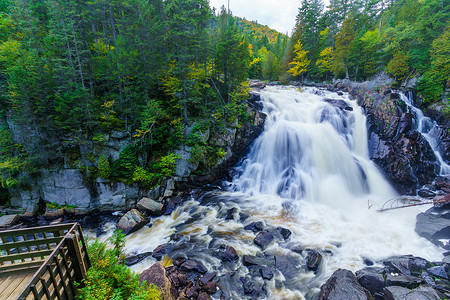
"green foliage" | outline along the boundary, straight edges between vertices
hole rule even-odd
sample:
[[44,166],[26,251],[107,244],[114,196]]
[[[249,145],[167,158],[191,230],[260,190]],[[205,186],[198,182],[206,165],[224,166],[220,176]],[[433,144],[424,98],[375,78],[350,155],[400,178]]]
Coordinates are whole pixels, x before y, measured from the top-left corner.
[[408,65],[409,56],[406,52],[402,51],[399,51],[394,54],[394,57],[390,61],[386,67],[386,72],[390,75],[394,77],[399,82],[403,81],[405,79],[409,72],[409,63]]
[[178,155],[173,153],[169,153],[171,154],[161,157],[161,162],[160,160],[159,166],[161,170],[162,175],[166,177],[169,177],[173,175],[176,168],[176,159],[180,159],[182,157]]
[[135,146],[126,146],[120,153],[119,158],[113,162],[111,169],[111,176],[114,178],[127,180],[131,180],[133,176],[134,171],[138,165],[138,159]]
[[60,205],[56,202],[51,202],[53,203],[46,203],[46,207],[50,208],[51,209],[62,209],[60,208],[73,209],[78,207],[75,205],[67,205],[69,204],[64,205]]
[[304,50],[303,47],[301,40],[298,40],[297,44],[294,47],[294,53],[295,55],[292,62],[290,64],[293,66],[287,71],[290,73],[294,76],[297,76],[307,71],[308,68],[311,61],[307,56],[309,52]]
[[112,248],[107,248],[107,244],[96,240],[88,245],[88,251],[92,265],[87,274],[87,278],[83,281],[84,287],[78,289],[78,294],[75,299],[104,300],[112,299],[117,300],[153,300],[162,299],[160,292],[154,285],[148,285],[144,282],[140,285],[138,275],[131,271],[124,263],[124,256],[125,234],[116,231],[110,241]]
[[109,160],[104,156],[103,155],[99,157],[98,164],[98,176],[105,179],[109,178],[111,175],[111,170]]

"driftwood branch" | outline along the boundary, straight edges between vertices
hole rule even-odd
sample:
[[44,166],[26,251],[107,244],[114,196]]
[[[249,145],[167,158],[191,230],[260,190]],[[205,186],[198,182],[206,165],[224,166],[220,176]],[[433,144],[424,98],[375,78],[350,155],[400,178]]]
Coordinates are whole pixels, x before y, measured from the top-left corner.
[[409,207],[424,205],[431,204],[435,205],[436,204],[440,204],[444,205],[450,203],[450,194],[449,194],[444,197],[440,199],[431,201],[421,202],[417,199],[411,199],[408,201],[417,201],[417,203],[411,203],[397,206],[393,207],[385,208],[386,204],[391,203],[391,204],[397,201],[399,201],[399,199],[390,200],[385,203],[381,209],[377,210],[378,212],[382,212],[392,210]]

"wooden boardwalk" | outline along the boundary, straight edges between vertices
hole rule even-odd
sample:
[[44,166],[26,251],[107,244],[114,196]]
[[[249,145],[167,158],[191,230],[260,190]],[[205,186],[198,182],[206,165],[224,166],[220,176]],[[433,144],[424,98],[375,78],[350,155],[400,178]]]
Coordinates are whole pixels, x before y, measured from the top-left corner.
[[63,300],[73,300],[77,292],[74,282],[82,283],[90,266],[90,262],[79,223],[52,226],[0,231],[0,300],[32,299]]
[[35,272],[31,272],[25,273],[26,272],[9,276],[4,276],[0,277],[0,299],[5,300],[16,300],[19,296],[22,290],[25,289],[33,277],[34,273]]

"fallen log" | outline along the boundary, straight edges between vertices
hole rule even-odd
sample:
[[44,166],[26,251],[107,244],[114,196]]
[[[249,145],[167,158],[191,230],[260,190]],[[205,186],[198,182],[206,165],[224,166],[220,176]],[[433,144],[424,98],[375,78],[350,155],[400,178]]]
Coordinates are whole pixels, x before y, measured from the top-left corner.
[[[436,204],[443,205],[450,203],[450,194],[448,194],[442,198],[436,200],[423,202],[413,203],[401,205],[393,207],[385,208],[383,207],[388,203],[394,201],[394,202],[399,201],[399,199],[395,199],[387,201],[383,206],[382,208],[377,210],[378,212],[382,212],[392,210],[416,206],[431,204],[436,205]],[[421,200],[415,199],[409,199],[409,201],[419,201]]]

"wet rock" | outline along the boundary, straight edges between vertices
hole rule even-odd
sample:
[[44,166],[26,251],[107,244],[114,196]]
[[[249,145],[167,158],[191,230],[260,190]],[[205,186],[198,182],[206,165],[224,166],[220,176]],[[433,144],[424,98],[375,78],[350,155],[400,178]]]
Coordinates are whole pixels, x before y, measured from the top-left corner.
[[413,290],[410,290],[406,288],[398,286],[385,287],[384,291],[385,299],[388,300],[434,300],[443,299],[441,295],[436,291],[432,288],[428,286],[421,286]]
[[180,272],[175,268],[177,267],[173,267],[174,271],[170,273],[169,277],[172,282],[177,288],[181,288],[186,286],[191,281],[188,281],[187,275],[182,272]]
[[216,283],[211,281],[204,283],[202,289],[209,294],[213,294],[216,293],[218,288]]
[[248,224],[243,228],[246,230],[250,230],[254,232],[254,233],[259,232],[265,229],[264,228],[263,222],[259,221]]
[[258,265],[258,264],[257,260],[253,257],[248,255],[244,255],[242,261],[245,267],[246,266],[253,266]]
[[186,290],[185,295],[189,298],[197,298],[199,294],[198,295],[197,288],[195,287],[191,287]]
[[322,255],[318,252],[314,250],[307,250],[306,263],[308,270],[317,271],[318,267],[319,267],[322,260]]
[[5,227],[11,226],[15,224],[19,219],[20,218],[18,214],[13,214],[15,215],[5,215],[0,217],[0,228]]
[[201,283],[203,285],[210,281],[214,280],[215,276],[216,278],[216,273],[208,273],[206,274],[199,279],[199,280]]
[[185,262],[188,260],[184,257],[176,257],[178,258],[174,258],[173,261],[174,266],[179,267]]
[[174,235],[173,233],[170,237],[170,240],[174,241],[178,241],[184,236],[176,233]]
[[184,272],[197,272],[201,274],[205,274],[207,271],[207,270],[200,262],[196,262],[192,260],[187,260],[187,261],[183,263],[180,267],[180,270]]
[[272,234],[268,232],[263,231],[258,233],[253,242],[263,250],[272,242],[274,238]]
[[171,244],[164,244],[158,246],[153,250],[153,254],[152,255],[155,259],[160,260],[162,259],[165,254],[169,255],[171,252],[173,248],[173,245]]
[[445,210],[435,207],[429,209],[425,212],[418,214],[416,218],[416,224],[415,231],[421,236],[431,241],[436,244],[440,245],[439,239],[447,239],[450,235],[450,214],[448,210]]
[[228,209],[225,217],[225,220],[234,220],[234,216],[237,211],[237,208],[233,207],[233,208]]
[[369,266],[373,266],[374,264],[374,263],[371,259],[367,258],[363,258],[363,261],[365,265]]
[[128,234],[134,232],[138,230],[144,226],[149,222],[138,210],[134,209],[132,209],[123,216],[119,221],[117,225],[117,229],[121,229],[124,234]]
[[144,252],[146,253],[136,254],[138,255],[129,256],[125,258],[125,263],[127,266],[131,266],[140,262],[148,257],[152,255],[152,252]]
[[268,280],[272,279],[274,275],[270,268],[264,266],[259,269],[259,272],[262,278]]
[[239,257],[236,252],[236,251],[233,247],[229,246],[227,246],[225,251],[223,251],[219,252],[219,257],[220,257],[222,261],[230,261],[228,262],[236,261],[240,258]]
[[161,215],[163,212],[163,207],[164,207],[163,203],[158,202],[153,200],[149,198],[144,197],[137,203],[137,207],[140,211],[148,213],[152,215]]
[[418,191],[418,195],[423,198],[432,198],[437,195],[434,192],[427,189],[423,189]]
[[365,300],[369,299],[364,291],[363,287],[359,284],[355,275],[351,271],[343,269],[339,269],[334,272],[324,285],[321,286],[321,292],[320,290],[319,300],[345,300],[349,299],[358,300]]
[[165,269],[162,263],[158,262],[143,272],[139,276],[139,281],[141,282],[146,281],[147,284],[154,284],[160,288],[163,298],[169,300],[174,300],[178,298],[178,294],[177,290],[168,277]]
[[208,294],[204,292],[200,292],[198,298],[197,296],[197,300],[210,300],[212,299]]
[[279,226],[276,230],[280,233],[284,240],[288,240],[292,233],[289,229],[284,228],[280,227]]
[[385,286],[385,282],[382,272],[383,274],[383,269],[381,268],[366,268],[356,272],[356,276],[359,283],[373,295],[377,294],[378,293],[382,293]]
[[420,276],[422,272],[427,266],[429,263],[425,259],[417,257],[410,255],[405,255],[403,256],[397,256],[391,257],[387,259],[382,260],[382,263],[386,266],[390,273],[398,273],[409,276],[413,275],[416,276]]
[[423,279],[418,277],[413,276],[409,276],[401,274],[393,273],[389,273],[387,274],[386,275],[386,286],[400,286],[405,287],[409,289],[412,289],[418,287],[423,281]]
[[241,222],[245,222],[250,216],[247,214],[240,212],[239,215],[239,221]]
[[299,271],[300,262],[294,257],[288,256],[283,256],[277,255],[273,258],[275,258],[275,266],[285,277],[289,278],[293,278],[297,276]]
[[432,275],[435,276],[449,280],[448,266],[436,266],[427,269],[427,272]]
[[325,99],[322,101],[329,103],[329,104],[342,110],[343,110],[347,107],[348,107],[347,103],[343,100],[337,99]]

